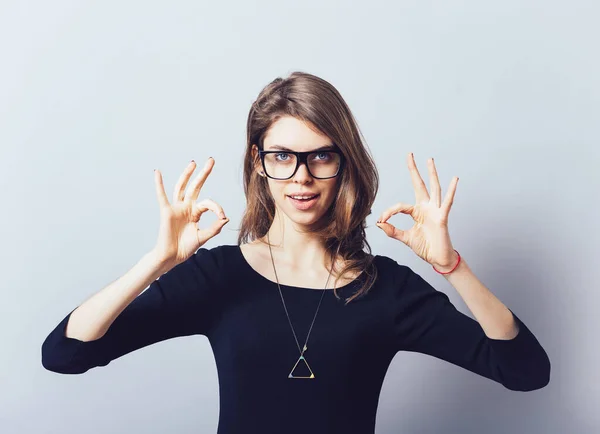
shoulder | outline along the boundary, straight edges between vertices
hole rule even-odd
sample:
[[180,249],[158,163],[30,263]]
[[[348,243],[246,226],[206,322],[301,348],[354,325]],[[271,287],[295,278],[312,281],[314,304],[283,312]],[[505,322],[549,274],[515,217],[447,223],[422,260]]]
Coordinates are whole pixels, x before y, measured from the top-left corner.
[[391,277],[392,287],[390,293],[392,299],[391,304],[394,308],[396,313],[401,312],[420,312],[426,315],[437,312],[441,308],[447,306],[450,302],[448,295],[444,292],[437,289],[425,278],[408,265],[402,264],[389,257],[380,256],[380,262],[383,268]]
[[392,288],[391,289],[392,295],[396,300],[409,301],[411,297],[426,294],[438,293],[439,291],[435,290],[421,275],[416,272],[408,265],[400,263],[392,258],[382,255],[376,255],[376,262],[378,270],[385,278]]
[[211,247],[204,245],[197,250],[193,255],[178,266],[190,269],[192,269],[206,277],[210,277],[213,281],[219,281],[221,276],[225,273],[225,270],[231,269],[231,262],[235,257],[237,245],[219,245]]
[[406,279],[408,273],[412,271],[408,266],[399,263],[394,259],[384,255],[374,255],[374,262],[379,272],[384,273],[388,275],[393,278],[396,283],[400,283]]
[[236,245],[223,244],[210,247],[203,246],[199,248],[193,256],[193,260],[202,262],[211,261],[216,265],[224,265],[224,262],[235,255],[236,251],[239,247]]

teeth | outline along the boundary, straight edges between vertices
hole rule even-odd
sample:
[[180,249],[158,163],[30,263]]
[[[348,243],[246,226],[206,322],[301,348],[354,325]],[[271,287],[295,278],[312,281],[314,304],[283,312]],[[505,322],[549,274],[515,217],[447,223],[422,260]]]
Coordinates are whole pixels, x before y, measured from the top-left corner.
[[311,198],[315,196],[317,195],[315,195],[313,196],[289,196],[295,199],[306,199]]

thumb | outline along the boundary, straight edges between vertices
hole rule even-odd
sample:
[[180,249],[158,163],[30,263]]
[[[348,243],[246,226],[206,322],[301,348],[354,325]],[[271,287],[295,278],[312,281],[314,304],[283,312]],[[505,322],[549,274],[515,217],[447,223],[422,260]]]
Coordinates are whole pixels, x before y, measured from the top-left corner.
[[407,244],[408,240],[407,231],[401,230],[390,224],[386,222],[379,222],[375,224],[386,233],[389,237],[399,240],[405,244]]

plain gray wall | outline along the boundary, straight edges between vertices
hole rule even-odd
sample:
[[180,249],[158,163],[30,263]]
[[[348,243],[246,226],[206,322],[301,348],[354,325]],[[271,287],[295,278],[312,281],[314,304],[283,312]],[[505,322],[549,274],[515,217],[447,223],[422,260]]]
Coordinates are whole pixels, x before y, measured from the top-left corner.
[[[0,180],[2,184],[1,265],[2,281],[0,419],[2,433],[215,433],[218,415],[218,383],[216,367],[208,340],[201,336],[174,339],[144,348],[82,375],[60,375],[42,369],[40,351],[44,338],[71,309],[127,271],[155,243],[159,220],[152,169],[162,170],[169,197],[177,177],[192,158],[201,163],[212,155],[217,162],[200,196],[220,202],[232,221],[204,247],[235,243],[244,204],[241,169],[247,111],[262,87],[275,78],[298,69],[319,75],[337,87],[353,110],[381,173],[381,188],[368,223],[368,239],[374,251],[408,265],[449,296],[460,311],[472,316],[456,291],[402,243],[387,237],[374,224],[381,211],[399,201],[415,201],[405,156],[413,150],[424,178],[426,158],[435,157],[444,194],[453,175],[461,177],[449,221],[452,241],[480,279],[531,328],[549,354],[552,364],[551,384],[541,390],[519,393],[456,366],[421,354],[399,353],[392,362],[382,391],[377,422],[377,433],[591,433],[600,431],[598,367],[598,190],[600,90],[598,3],[590,1],[448,1],[360,2],[322,0],[297,2],[265,1],[222,3],[203,1],[155,2],[5,1],[0,4]],[[404,229],[412,225],[411,217],[398,215],[391,221]],[[207,225],[217,217],[210,213],[201,222]]]

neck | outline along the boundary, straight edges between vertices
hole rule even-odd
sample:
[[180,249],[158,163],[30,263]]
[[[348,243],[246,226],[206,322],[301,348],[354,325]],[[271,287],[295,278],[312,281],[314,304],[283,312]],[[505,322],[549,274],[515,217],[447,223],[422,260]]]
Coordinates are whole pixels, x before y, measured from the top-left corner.
[[288,219],[283,220],[278,218],[276,212],[276,216],[267,234],[260,240],[265,243],[270,242],[273,256],[276,257],[279,263],[297,271],[318,270],[324,267],[326,250],[321,240],[310,231],[310,227],[304,226],[298,226]]

